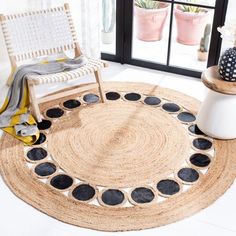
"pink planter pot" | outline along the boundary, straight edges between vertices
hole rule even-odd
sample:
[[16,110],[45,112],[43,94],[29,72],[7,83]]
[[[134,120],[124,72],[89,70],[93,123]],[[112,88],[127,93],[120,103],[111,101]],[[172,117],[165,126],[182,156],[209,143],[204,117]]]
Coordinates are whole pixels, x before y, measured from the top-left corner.
[[162,39],[163,29],[168,15],[169,9],[169,5],[167,4],[161,4],[161,8],[157,9],[145,9],[134,6],[134,11],[136,22],[136,37],[141,40],[144,41],[158,41]]
[[204,30],[209,18],[209,11],[204,13],[194,13],[184,12],[176,8],[174,13],[175,13],[176,22],[177,26],[177,41],[180,43],[188,45],[199,45],[200,43],[201,38],[203,35]]

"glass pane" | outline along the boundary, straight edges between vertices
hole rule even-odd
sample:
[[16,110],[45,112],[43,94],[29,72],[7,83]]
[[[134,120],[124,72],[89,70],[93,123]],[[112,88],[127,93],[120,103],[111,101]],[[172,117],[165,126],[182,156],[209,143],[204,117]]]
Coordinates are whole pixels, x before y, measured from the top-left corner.
[[208,6],[215,6],[216,0],[181,0],[177,2],[181,2],[190,3],[196,4]]
[[171,54],[170,61],[170,65],[184,68],[193,70],[202,71],[206,68],[207,64],[211,32],[213,22],[214,10],[205,8],[195,9],[186,8],[185,9],[186,5],[174,5],[174,12],[172,34]]
[[99,22],[102,22],[101,27],[101,50],[103,53],[116,54],[116,0],[101,0],[100,8],[101,16],[101,21]]
[[[226,21],[225,23],[226,25],[234,23],[235,25],[236,23],[236,17],[235,13],[236,5],[236,1],[234,0],[229,0],[228,5],[226,16]],[[234,46],[234,42],[232,40],[224,39],[223,38],[221,52],[222,54],[226,49]]]
[[166,64],[167,60],[168,42],[169,35],[170,13],[170,4],[156,1],[144,1],[134,0],[134,9],[133,32],[132,58],[136,59],[140,59],[146,61],[150,61],[155,63]]

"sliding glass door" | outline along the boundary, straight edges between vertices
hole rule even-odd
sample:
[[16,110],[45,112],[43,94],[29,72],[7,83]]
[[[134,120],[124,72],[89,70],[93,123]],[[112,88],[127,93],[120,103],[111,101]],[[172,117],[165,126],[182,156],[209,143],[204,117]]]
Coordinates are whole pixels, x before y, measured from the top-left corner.
[[116,0],[101,0],[100,9],[101,35],[101,49],[103,53],[114,55],[116,54],[116,4],[117,6]]
[[[116,42],[114,46],[113,54],[103,51],[102,58],[125,63],[166,71],[192,76],[199,77],[202,71],[208,66],[216,64],[218,60],[220,51],[221,41],[216,27],[224,24],[225,16],[227,8],[228,0],[184,0],[180,1],[170,0],[153,1],[143,0],[116,0]],[[103,2],[108,1],[112,2],[112,0],[102,0]]]

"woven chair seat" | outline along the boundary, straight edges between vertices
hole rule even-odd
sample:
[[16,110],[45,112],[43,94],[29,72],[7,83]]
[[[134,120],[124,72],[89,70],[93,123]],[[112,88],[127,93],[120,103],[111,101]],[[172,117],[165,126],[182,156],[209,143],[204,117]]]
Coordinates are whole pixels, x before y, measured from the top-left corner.
[[42,84],[59,82],[63,82],[76,79],[83,76],[90,74],[104,67],[106,67],[106,63],[104,61],[97,59],[89,59],[87,63],[83,66],[77,69],[72,70],[70,71],[62,72],[54,74],[42,75],[32,75],[28,78],[31,80],[32,80],[35,85]]

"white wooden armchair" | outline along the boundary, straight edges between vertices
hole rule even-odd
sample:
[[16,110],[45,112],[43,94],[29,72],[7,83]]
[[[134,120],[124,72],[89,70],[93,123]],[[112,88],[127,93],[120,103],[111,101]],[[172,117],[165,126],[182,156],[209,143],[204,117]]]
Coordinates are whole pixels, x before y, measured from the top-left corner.
[[[44,56],[60,53],[69,50],[74,50],[76,58],[82,54],[77,38],[68,3],[63,6],[49,9],[9,15],[0,15],[0,21],[13,72],[19,64],[23,64],[24,61]],[[97,87],[99,90],[101,101],[105,102],[106,98],[103,89],[100,71],[102,67],[107,67],[107,63],[101,60],[89,59],[87,64],[77,69],[70,71],[55,74],[45,75],[32,75],[28,82],[32,111],[38,122],[42,120],[41,114],[39,108],[39,104],[43,102],[69,95]],[[59,82],[62,82],[79,78],[86,75],[94,73],[97,83],[94,85],[78,86],[69,91],[66,91],[36,99],[35,86],[39,84]],[[12,82],[8,79],[8,85]]]

